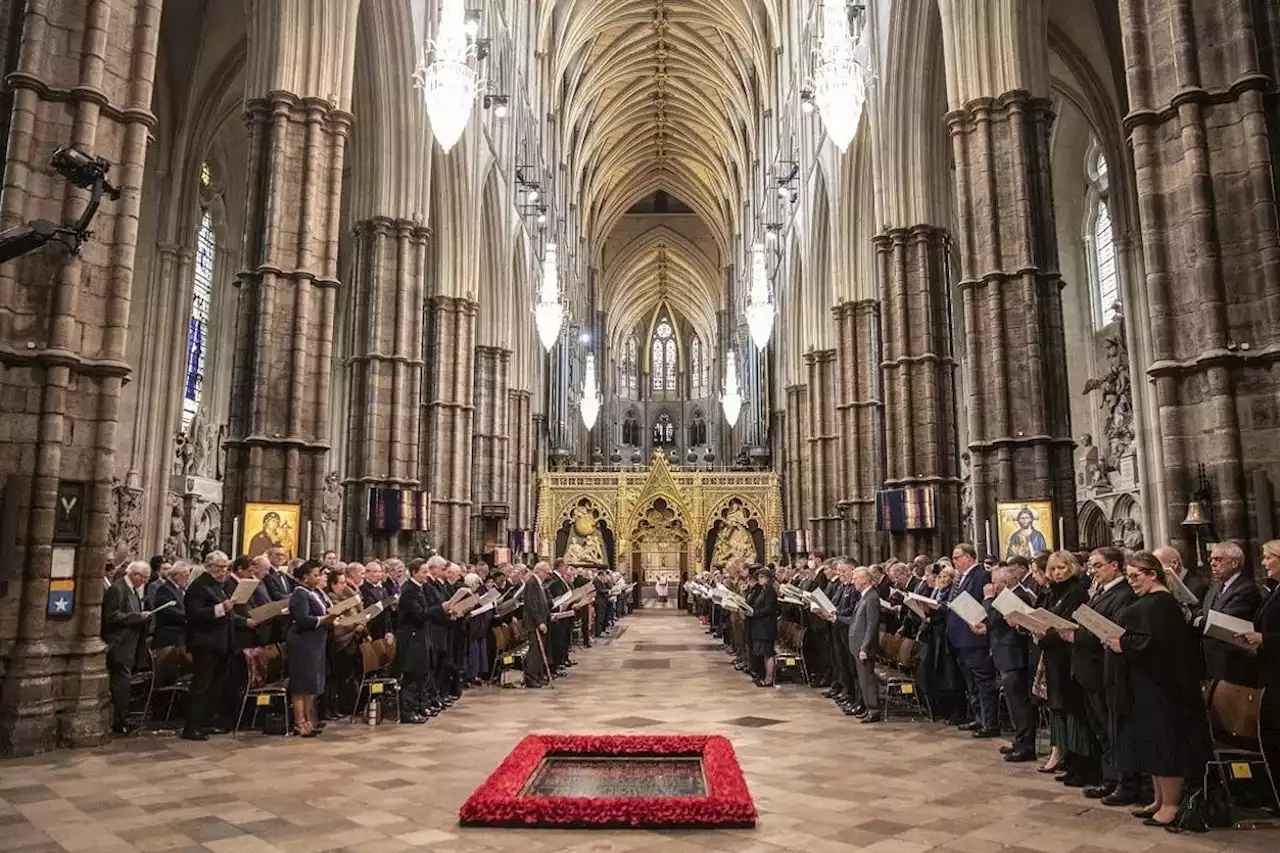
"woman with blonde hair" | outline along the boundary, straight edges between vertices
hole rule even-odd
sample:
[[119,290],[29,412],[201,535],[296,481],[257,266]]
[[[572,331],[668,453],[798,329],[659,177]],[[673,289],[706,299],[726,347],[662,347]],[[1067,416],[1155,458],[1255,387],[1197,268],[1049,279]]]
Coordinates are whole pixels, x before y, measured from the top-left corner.
[[[1041,772],[1062,772],[1055,779],[1073,788],[1098,783],[1098,747],[1089,727],[1084,692],[1071,676],[1072,645],[1054,630],[1044,634],[1032,634],[1041,649],[1045,683],[1045,700],[1050,713],[1050,740],[1053,750]],[[1049,589],[1044,605],[1045,609],[1064,619],[1071,619],[1073,612],[1089,601],[1089,581],[1076,555],[1061,549],[1050,555],[1046,568]]]
[[[1263,544],[1261,562],[1271,589],[1265,596],[1254,618],[1254,631],[1244,635],[1244,641],[1257,650],[1259,685],[1264,688],[1261,721],[1263,747],[1273,775],[1280,775],[1280,540],[1271,540]],[[1273,794],[1276,798],[1275,808],[1280,811],[1280,793],[1273,788]]]

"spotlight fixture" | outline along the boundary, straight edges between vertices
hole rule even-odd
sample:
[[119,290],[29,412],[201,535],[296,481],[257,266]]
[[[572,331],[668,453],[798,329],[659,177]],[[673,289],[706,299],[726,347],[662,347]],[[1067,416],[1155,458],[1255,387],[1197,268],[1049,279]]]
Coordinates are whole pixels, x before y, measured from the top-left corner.
[[816,106],[814,100],[814,92],[810,89],[806,88],[800,91],[801,111],[807,115],[812,114],[815,110]]
[[540,225],[546,224],[547,218],[546,209],[542,208],[539,212],[536,218],[536,222]]
[[485,94],[483,101],[483,107],[487,110],[492,110],[495,117],[499,119],[504,119],[508,116],[509,108],[509,97],[505,95],[489,94]]
[[779,238],[782,230],[782,224],[780,223],[775,222],[766,224],[765,231],[766,240],[773,242]]
[[526,201],[529,203],[535,203],[539,200],[540,195],[536,187],[531,186],[526,190],[525,195]]

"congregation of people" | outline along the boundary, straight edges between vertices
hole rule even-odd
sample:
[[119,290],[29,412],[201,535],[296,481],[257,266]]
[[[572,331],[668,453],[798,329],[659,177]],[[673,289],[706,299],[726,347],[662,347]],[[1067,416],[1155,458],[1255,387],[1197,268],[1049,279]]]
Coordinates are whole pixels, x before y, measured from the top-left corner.
[[[289,707],[278,710],[288,732],[303,737],[317,737],[330,721],[361,714],[372,723],[395,709],[399,723],[422,725],[454,705],[468,690],[492,684],[537,689],[575,665],[570,649],[611,633],[629,608],[621,578],[605,566],[569,567],[565,561],[505,564],[493,571],[484,561],[465,568],[438,555],[427,559],[344,562],[331,550],[318,560],[290,559],[278,544],[253,558],[210,551],[199,564],[156,557],[104,573],[101,636],[107,648],[113,732],[125,736],[147,722],[157,690],[184,702],[182,738],[201,741],[258,721],[258,703],[247,702],[270,686]],[[248,593],[243,602],[235,596],[243,581]],[[571,600],[565,593],[591,586]]]
[[[957,544],[949,557],[918,556],[909,563],[893,559],[871,567],[814,553],[790,566],[749,565],[739,557],[694,579],[688,605],[761,688],[777,687],[778,661],[793,665],[844,713],[862,724],[882,723],[892,703],[914,705],[926,716],[982,740],[1010,739],[998,750],[1006,763],[1040,763],[1037,740],[1047,733],[1049,753],[1036,769],[1108,807],[1126,807],[1147,826],[1179,829],[1189,793],[1205,790],[1206,768],[1214,758],[1213,730],[1205,702],[1215,689],[1245,688],[1243,695],[1260,698],[1258,738],[1264,768],[1244,794],[1274,812],[1278,805],[1274,775],[1280,772],[1280,542],[1265,542],[1260,553],[1264,580],[1256,578],[1241,547],[1228,541],[1214,546],[1208,559],[1211,578],[1186,569],[1178,549],[1165,546],[1148,553],[1105,547],[1079,554],[1066,551],[981,560],[972,544]],[[1038,608],[1064,620],[1055,628],[1008,616],[1008,592],[1030,611]],[[1084,605],[1120,629],[1099,637],[1073,620]],[[1230,616],[1253,625],[1237,635],[1206,635],[1205,624]],[[982,607],[966,619],[957,600],[965,593]],[[813,604],[816,590],[826,597],[833,612]]]

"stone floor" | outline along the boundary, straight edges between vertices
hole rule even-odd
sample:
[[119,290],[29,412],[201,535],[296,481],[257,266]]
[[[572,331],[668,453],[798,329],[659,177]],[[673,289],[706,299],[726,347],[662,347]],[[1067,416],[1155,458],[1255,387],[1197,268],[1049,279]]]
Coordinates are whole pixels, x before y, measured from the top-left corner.
[[[453,710],[424,726],[334,724],[318,741],[252,736],[191,744],[168,735],[144,736],[94,751],[72,751],[0,764],[0,851],[199,851],[203,853],[436,850],[441,851],[698,851],[840,853],[922,853],[929,850],[963,853],[1088,853],[1196,850],[1275,851],[1280,831],[1222,831],[1203,836],[1177,836],[1141,826],[1124,811],[1096,808],[1027,765],[1010,766],[994,759],[995,747],[937,726],[905,721],[860,727],[806,687],[760,690],[742,676],[692,618],[670,609],[636,613],[616,639],[578,655],[579,665],[551,691],[488,690],[469,693]],[[761,815],[757,829],[740,831],[622,832],[460,829],[456,810],[522,737],[529,732],[596,733],[656,732],[724,734],[732,739]]]

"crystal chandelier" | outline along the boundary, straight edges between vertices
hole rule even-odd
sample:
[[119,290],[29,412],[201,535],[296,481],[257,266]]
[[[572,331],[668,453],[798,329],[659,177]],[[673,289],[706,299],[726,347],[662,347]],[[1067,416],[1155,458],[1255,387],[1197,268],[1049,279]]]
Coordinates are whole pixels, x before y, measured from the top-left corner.
[[[476,54],[475,43],[468,37],[464,17],[464,0],[443,0],[438,36],[425,50],[414,77],[415,83],[422,91],[432,131],[441,148],[447,153],[459,141],[469,120],[479,84],[476,72],[467,64]],[[428,63],[428,52],[435,54],[432,62]]]
[[721,398],[721,402],[726,421],[731,428],[735,426],[738,420],[743,401],[740,391],[735,352],[731,349],[726,355],[724,382],[724,390]]
[[751,336],[758,349],[763,350],[767,345],[772,332],[775,310],[769,299],[769,284],[765,256],[765,249],[763,243],[757,242],[752,247],[752,268],[751,284],[746,312],[746,317]]
[[580,404],[581,415],[585,426],[589,431],[593,428],[597,420],[601,406],[602,400],[597,382],[596,373],[595,357],[593,353],[588,353],[586,357],[585,373]]
[[538,304],[535,309],[535,323],[543,346],[549,352],[555,344],[559,334],[564,314],[564,310],[560,300],[558,276],[558,256],[556,244],[547,244],[543,264],[543,272]]
[[813,83],[813,95],[828,135],[843,153],[855,135],[866,98],[867,71],[855,56],[855,42],[849,26],[847,4],[844,0],[825,0],[823,9],[824,23]]

